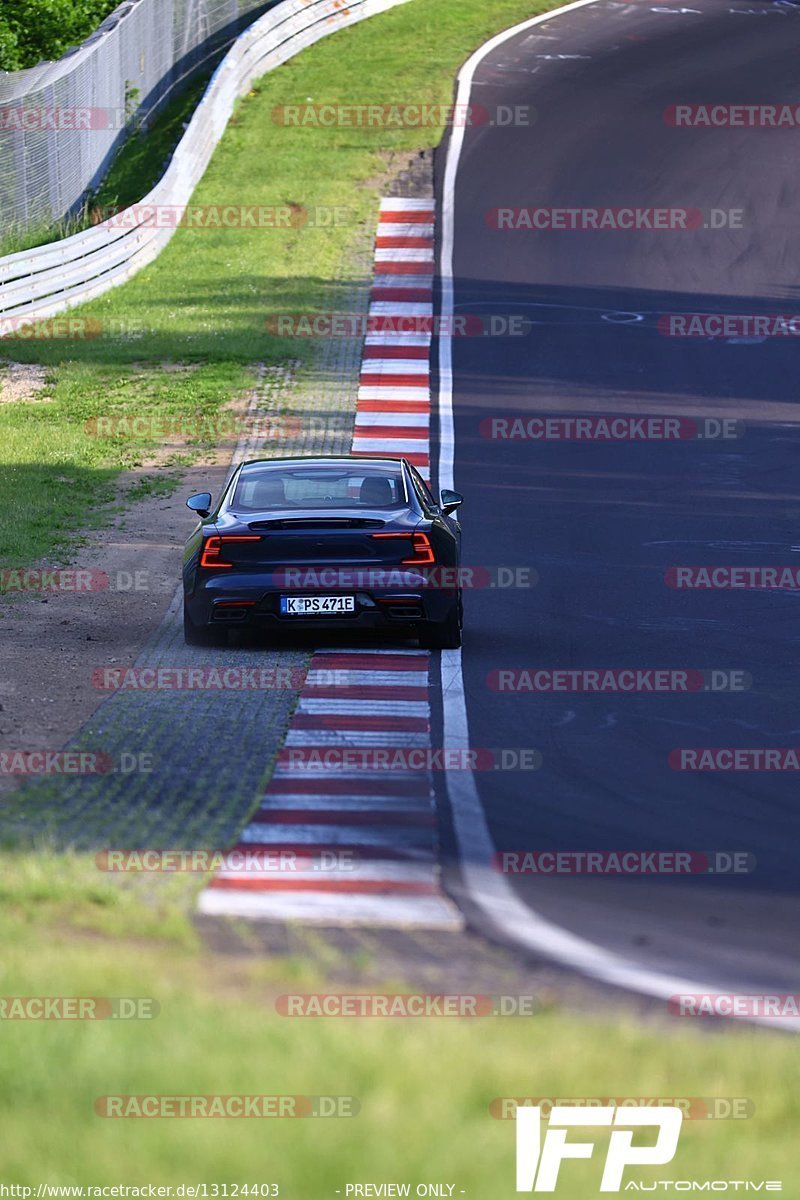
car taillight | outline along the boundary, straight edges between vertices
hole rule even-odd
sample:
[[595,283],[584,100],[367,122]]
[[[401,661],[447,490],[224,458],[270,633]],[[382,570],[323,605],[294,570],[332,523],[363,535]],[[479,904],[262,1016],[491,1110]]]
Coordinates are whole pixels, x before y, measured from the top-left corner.
[[212,535],[206,539],[202,551],[199,566],[205,568],[232,568],[234,564],[222,560],[222,544],[246,542],[256,542],[261,540],[258,535],[249,536],[245,535],[239,536],[234,535],[221,537],[217,535]]
[[407,533],[380,533],[372,534],[373,538],[384,539],[393,538],[412,538],[412,555],[400,561],[405,565],[431,565],[435,563],[434,551],[428,534],[423,532]]
[[416,565],[429,565],[435,562],[434,552],[429,537],[426,533],[414,533],[412,540],[412,556],[403,560],[403,564]]

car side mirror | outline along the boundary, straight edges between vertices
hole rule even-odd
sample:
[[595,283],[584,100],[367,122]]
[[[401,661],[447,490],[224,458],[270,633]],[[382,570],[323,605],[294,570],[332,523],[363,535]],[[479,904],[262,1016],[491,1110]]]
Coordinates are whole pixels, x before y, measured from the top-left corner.
[[191,496],[186,502],[186,506],[201,517],[206,517],[210,515],[212,499],[211,493],[202,493]]
[[442,509],[445,515],[449,515],[453,512],[463,503],[464,497],[457,492],[447,489],[442,489],[441,494],[441,501]]

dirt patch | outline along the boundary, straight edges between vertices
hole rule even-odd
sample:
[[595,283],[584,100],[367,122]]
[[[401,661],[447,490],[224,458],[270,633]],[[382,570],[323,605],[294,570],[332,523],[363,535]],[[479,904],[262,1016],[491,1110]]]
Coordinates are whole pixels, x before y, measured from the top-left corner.
[[[391,991],[419,991],[427,994],[502,995],[519,998],[527,1017],[557,1009],[587,1019],[637,1019],[664,1030],[674,1024],[662,1002],[630,994],[581,976],[543,958],[522,952],[518,947],[495,944],[471,929],[456,933],[423,930],[325,926],[314,928],[297,923],[237,921],[201,916],[194,919],[209,954],[207,976],[221,995],[241,995],[253,985],[248,963],[265,958],[273,962],[302,960],[326,979],[325,991],[381,991],[391,980]],[[276,997],[269,995],[265,1001],[272,1006]]]
[[385,170],[381,175],[366,181],[362,186],[380,190],[383,196],[398,196],[416,198],[433,198],[434,193],[433,180],[433,163],[435,150],[430,148],[418,152],[411,156],[404,152],[390,150],[378,152],[378,157],[385,165]]
[[[166,360],[157,364],[157,368],[166,373],[173,374],[191,374],[201,369],[204,364],[202,362],[190,363],[186,363],[178,361],[170,361]],[[145,362],[135,362],[130,365],[133,372],[139,374],[152,374],[156,366],[156,364]]]
[[[59,750],[94,712],[107,695],[93,686],[92,671],[99,665],[130,666],[163,617],[179,584],[183,544],[197,519],[185,506],[185,497],[202,489],[217,493],[225,480],[230,455],[219,454],[176,475],[172,493],[148,495],[124,505],[124,494],[136,481],[138,473],[131,472],[119,479],[120,510],[109,527],[91,534],[68,568],[92,573],[90,590],[34,590],[0,595],[0,750]],[[0,796],[15,787],[15,779],[0,776]],[[46,563],[35,566],[51,570],[61,564]]]
[[18,402],[51,401],[52,397],[45,393],[47,378],[47,368],[36,364],[19,363],[7,360],[0,360],[0,404]]

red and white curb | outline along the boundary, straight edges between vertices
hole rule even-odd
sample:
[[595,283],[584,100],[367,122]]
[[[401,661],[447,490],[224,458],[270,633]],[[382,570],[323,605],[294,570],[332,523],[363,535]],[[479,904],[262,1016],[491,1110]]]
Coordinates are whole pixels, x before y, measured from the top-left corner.
[[[457,930],[462,926],[461,914],[441,890],[433,780],[429,769],[416,769],[413,759],[400,769],[355,768],[346,762],[320,770],[320,755],[331,747],[373,751],[426,750],[431,748],[430,654],[422,650],[325,649],[315,653],[266,794],[229,859],[200,898],[201,913],[275,920],[301,920],[316,924],[350,924]],[[352,453],[405,456],[429,479],[430,378],[429,365],[433,303],[433,200],[382,200],[370,310],[372,331],[365,340]],[[301,870],[241,869],[237,858],[248,852],[264,856],[284,852]],[[330,869],[310,869],[309,858],[345,852],[348,860]]]
[[430,351],[433,314],[434,238],[434,203],[431,199],[382,199],[376,244],[374,277],[369,310],[369,329],[363,353],[353,445],[353,454],[405,456],[429,482],[430,475],[429,433],[431,405],[430,380]]

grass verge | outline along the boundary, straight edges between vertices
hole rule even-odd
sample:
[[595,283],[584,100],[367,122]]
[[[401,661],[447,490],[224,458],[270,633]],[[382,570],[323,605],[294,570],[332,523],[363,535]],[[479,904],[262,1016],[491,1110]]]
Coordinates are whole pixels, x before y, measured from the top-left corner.
[[127,938],[151,938],[188,949],[197,945],[197,935],[189,920],[196,892],[205,881],[204,877],[187,874],[161,875],[112,874],[100,870],[93,855],[55,851],[44,844],[23,852],[0,849],[0,924],[3,928],[2,939],[5,946],[24,946],[30,937],[52,937],[54,930],[68,927],[73,933],[96,934],[123,941]]
[[[351,1182],[453,1182],[455,1193],[477,1198],[514,1194],[514,1125],[489,1115],[490,1101],[505,1096],[749,1097],[755,1109],[749,1120],[685,1121],[677,1157],[669,1167],[629,1171],[627,1179],[792,1179],[796,1166],[795,1136],[800,1106],[787,1063],[790,1044],[781,1037],[746,1029],[723,1036],[602,1019],[578,1021],[554,1008],[528,1018],[442,1019],[307,1019],[278,1016],[274,1002],[281,993],[328,990],[310,965],[298,959],[220,958],[199,952],[177,917],[160,929],[134,889],[122,903],[104,899],[106,885],[90,878],[91,865],[73,862],[71,875],[47,857],[34,861],[3,855],[2,878],[15,880],[16,907],[0,910],[0,996],[152,997],[161,1010],[153,1020],[0,1022],[0,1118],[4,1131],[4,1177],[19,1184],[278,1184],[281,1197],[318,1200]],[[345,1095],[359,1098],[359,1116],[322,1120],[107,1119],[95,1113],[98,1096],[121,1095]],[[599,1132],[593,1162],[564,1164],[560,1188],[574,1200],[596,1197],[606,1138]],[[86,903],[115,910],[114,939],[74,933],[74,901],[86,891]],[[360,982],[354,965],[355,985],[340,990],[408,991],[397,979],[384,986]],[[141,908],[137,941],[127,940],[137,904]],[[50,905],[43,919],[43,892]]]

